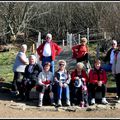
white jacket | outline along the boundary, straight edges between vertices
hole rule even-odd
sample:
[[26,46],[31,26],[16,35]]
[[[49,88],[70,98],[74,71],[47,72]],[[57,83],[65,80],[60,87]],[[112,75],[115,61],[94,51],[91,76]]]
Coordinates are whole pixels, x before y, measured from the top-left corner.
[[[120,50],[117,55],[117,60],[114,56],[114,58],[112,66],[112,74],[116,74],[120,73]],[[115,61],[115,59],[116,59],[116,60]]]

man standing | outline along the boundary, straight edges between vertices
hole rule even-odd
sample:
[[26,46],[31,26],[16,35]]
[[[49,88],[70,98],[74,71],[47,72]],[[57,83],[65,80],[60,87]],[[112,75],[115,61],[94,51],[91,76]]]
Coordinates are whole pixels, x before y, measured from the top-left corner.
[[51,64],[50,72],[51,71],[54,75],[54,61],[56,56],[59,55],[62,50],[62,48],[56,44],[56,43],[52,41],[52,36],[49,32],[46,36],[46,41],[40,45],[37,49],[37,52],[39,56],[40,61],[42,61],[42,66],[44,66],[45,62],[50,62]]

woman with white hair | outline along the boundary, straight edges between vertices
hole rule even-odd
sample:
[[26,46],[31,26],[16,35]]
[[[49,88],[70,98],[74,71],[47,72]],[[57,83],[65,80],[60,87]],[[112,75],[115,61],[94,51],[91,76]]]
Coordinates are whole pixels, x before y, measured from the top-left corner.
[[112,65],[114,61],[114,57],[115,51],[117,48],[117,41],[116,40],[112,40],[112,46],[107,52],[105,57],[103,61],[106,63],[102,65],[102,68],[107,72],[111,72],[112,70]]
[[57,71],[55,73],[54,80],[55,84],[57,87],[58,102],[58,106],[61,106],[62,104],[62,94],[64,91],[66,98],[66,105],[69,106],[70,106],[70,96],[69,89],[69,85],[71,78],[70,74],[69,73],[66,69],[66,61],[64,60],[59,60],[58,64],[59,62],[59,67]]
[[29,96],[31,89],[35,86],[37,81],[38,81],[38,76],[41,71],[42,73],[42,69],[40,65],[36,63],[36,56],[34,55],[30,55],[29,60],[29,66],[28,64],[25,68],[24,76],[21,83],[20,92],[20,96],[22,99],[29,100]]
[[13,91],[16,95],[19,94],[18,88],[19,84],[20,79],[21,81],[21,75],[23,78],[24,71],[27,64],[29,64],[29,62],[27,56],[26,57],[27,46],[28,45],[25,44],[21,45],[21,49],[20,50],[17,54],[13,67],[14,76],[12,86],[12,93]]
[[[71,100],[72,104],[79,104],[81,108],[82,107],[87,107],[88,105],[88,94],[87,87],[88,77],[85,70],[84,69],[84,64],[82,62],[78,62],[76,66],[76,68],[71,74],[71,81],[70,86],[71,96]],[[77,99],[76,103],[75,100],[73,99],[77,98]]]
[[49,32],[46,36],[46,41],[37,48],[37,52],[40,58],[39,58],[41,62],[42,60],[42,66],[44,66],[45,62],[50,62],[51,63],[51,67],[50,70],[54,75],[54,61],[56,56],[60,54],[61,50],[62,50],[60,46],[58,46],[54,41],[53,43],[52,36]]
[[116,89],[117,97],[116,95],[117,99],[117,102],[120,103],[120,42],[118,42],[118,48],[115,52],[115,55],[112,66],[112,73],[115,78],[116,84]]

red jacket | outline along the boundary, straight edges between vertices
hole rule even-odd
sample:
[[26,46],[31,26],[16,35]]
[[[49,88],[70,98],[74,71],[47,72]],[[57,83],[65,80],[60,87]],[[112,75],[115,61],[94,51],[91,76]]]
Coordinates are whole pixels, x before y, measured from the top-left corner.
[[[98,81],[98,75],[96,70],[95,69],[91,69],[89,73],[89,83],[97,83]],[[101,80],[103,84],[106,84],[107,80],[107,76],[105,70],[101,69],[100,70],[99,74],[100,72],[99,76],[100,74],[100,82]]]
[[[73,85],[75,81],[75,77],[79,76],[78,75],[76,68],[71,74],[71,82]],[[83,71],[82,69],[81,74],[84,79],[85,77],[85,82],[88,82],[88,77],[84,69]]]
[[[62,50],[62,48],[52,41],[50,43],[52,55],[52,60],[55,60],[55,57],[60,54],[60,53]],[[37,52],[40,57],[39,58],[41,61],[42,59],[44,46],[46,42],[44,42],[44,43],[40,45],[37,49]]]
[[79,58],[83,57],[87,52],[88,54],[88,49],[87,45],[77,45],[72,47],[73,58]]

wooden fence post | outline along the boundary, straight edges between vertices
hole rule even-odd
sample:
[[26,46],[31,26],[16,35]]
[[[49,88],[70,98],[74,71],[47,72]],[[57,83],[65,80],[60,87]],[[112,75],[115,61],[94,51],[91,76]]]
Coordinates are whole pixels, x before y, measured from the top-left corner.
[[67,32],[67,47],[69,44],[69,32]]
[[38,43],[41,44],[41,32],[39,32],[38,37]]
[[87,35],[88,45],[89,43],[89,28],[87,28]]
[[72,48],[72,32],[70,35],[70,40],[69,38],[70,42],[70,48]]
[[64,42],[64,38],[62,41],[62,46],[64,47],[65,46]]
[[32,53],[35,54],[35,44],[32,44]]
[[80,33],[78,36],[78,44],[80,44]]
[[98,42],[96,50],[96,56],[98,60],[100,56],[100,46]]
[[104,38],[106,41],[106,32],[104,32]]

